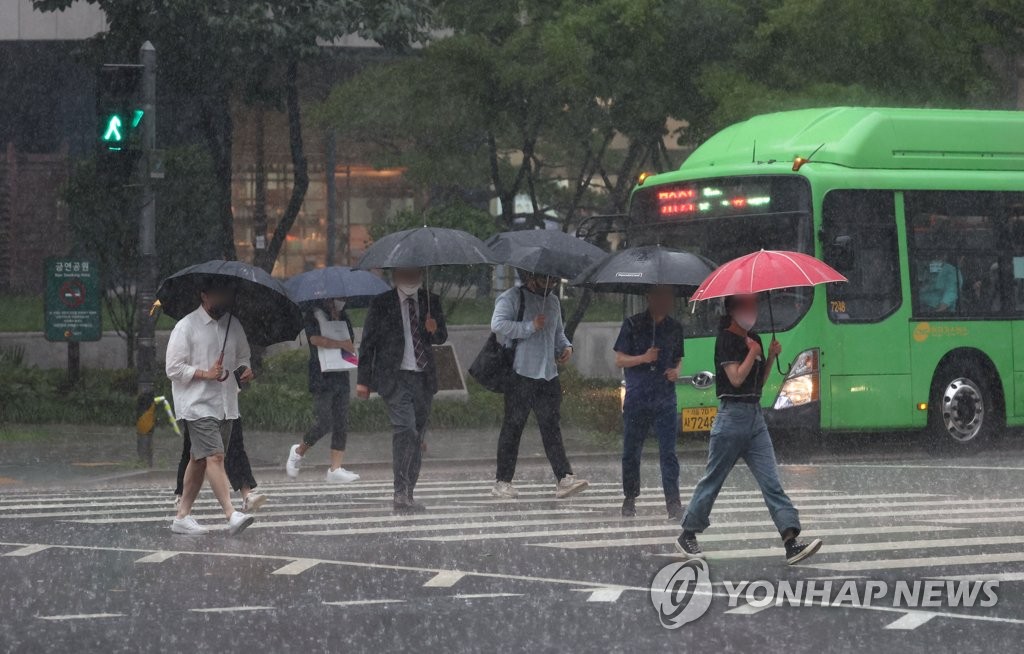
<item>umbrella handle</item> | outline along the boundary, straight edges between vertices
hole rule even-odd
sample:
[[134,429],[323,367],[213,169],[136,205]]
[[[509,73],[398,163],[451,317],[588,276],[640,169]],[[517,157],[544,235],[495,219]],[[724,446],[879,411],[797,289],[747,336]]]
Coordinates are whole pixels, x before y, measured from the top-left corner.
[[[771,293],[769,290],[768,295],[768,303],[771,326],[772,340],[775,341],[776,337],[773,313],[771,299]],[[784,376],[788,374],[788,372],[784,372],[781,367],[781,364],[778,358],[776,358],[776,366],[779,373]],[[790,371],[792,366],[790,364]]]
[[[221,366],[223,363],[226,347],[226,345],[232,322],[233,315],[229,312],[229,320],[225,330],[224,340],[222,344],[222,348],[219,356],[217,362]],[[218,381],[222,382],[226,381],[229,375],[228,373],[224,373],[223,377],[218,378]]]

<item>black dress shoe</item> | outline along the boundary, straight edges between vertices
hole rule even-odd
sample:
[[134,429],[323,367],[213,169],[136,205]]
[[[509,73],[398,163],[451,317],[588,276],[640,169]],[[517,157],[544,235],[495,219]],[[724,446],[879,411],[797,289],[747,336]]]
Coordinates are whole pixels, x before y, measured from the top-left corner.
[[629,497],[625,497],[622,506],[621,513],[623,517],[636,517],[636,511],[635,498]]
[[669,500],[666,502],[668,518],[675,521],[681,521],[684,515],[684,510],[679,499]]
[[394,511],[411,512],[423,512],[427,510],[424,505],[413,500],[410,495],[395,493],[393,500]]

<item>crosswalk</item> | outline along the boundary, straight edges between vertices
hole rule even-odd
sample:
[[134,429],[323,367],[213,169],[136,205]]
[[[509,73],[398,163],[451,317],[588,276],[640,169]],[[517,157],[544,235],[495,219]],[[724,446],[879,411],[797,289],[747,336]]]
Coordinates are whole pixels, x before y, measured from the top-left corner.
[[[423,514],[395,514],[391,509],[391,484],[387,481],[366,481],[348,485],[327,485],[317,480],[266,483],[259,489],[270,498],[246,538],[279,533],[303,538],[332,540],[388,538],[413,543],[431,543],[454,549],[499,542],[540,552],[553,550],[582,553],[604,550],[670,558],[679,526],[666,518],[659,488],[645,488],[635,519],[620,518],[621,488],[616,482],[594,483],[587,492],[570,500],[557,500],[549,483],[520,483],[518,500],[493,499],[488,481],[425,478],[417,488],[417,498],[431,509]],[[917,568],[939,568],[942,575],[1003,574],[1017,581],[1024,573],[1024,497],[970,497],[931,493],[867,493],[815,488],[799,488],[788,491],[801,513],[806,535],[825,538],[827,546],[807,566],[831,573],[846,574]],[[129,528],[165,534],[170,522],[172,499],[165,489],[149,488],[63,492],[14,492],[0,496],[0,528],[19,521],[49,521],[82,528],[123,530]],[[721,494],[712,513],[713,526],[700,538],[711,562],[781,558],[778,540],[758,491],[727,486]],[[223,529],[223,518],[214,500],[205,490],[192,515],[215,530]]]

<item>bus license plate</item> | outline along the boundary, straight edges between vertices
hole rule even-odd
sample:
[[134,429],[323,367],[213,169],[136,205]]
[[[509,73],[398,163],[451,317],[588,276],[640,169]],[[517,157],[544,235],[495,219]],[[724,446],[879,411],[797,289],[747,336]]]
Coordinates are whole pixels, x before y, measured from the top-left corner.
[[683,409],[682,414],[682,432],[707,432],[711,430],[712,424],[717,413],[717,408],[713,407],[700,407]]

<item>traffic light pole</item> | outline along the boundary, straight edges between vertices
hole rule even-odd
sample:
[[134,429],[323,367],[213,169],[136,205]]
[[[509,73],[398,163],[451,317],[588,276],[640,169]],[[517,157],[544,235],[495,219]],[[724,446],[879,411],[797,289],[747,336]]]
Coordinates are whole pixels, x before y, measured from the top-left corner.
[[[142,192],[142,204],[139,216],[139,237],[140,259],[136,312],[137,326],[136,361],[138,395],[137,400],[137,418],[144,416],[153,404],[155,364],[155,316],[151,315],[155,297],[157,277],[157,263],[155,245],[156,196],[153,182],[156,162],[156,49],[147,41],[140,47],[140,62],[143,67],[142,97],[143,111],[141,142],[142,154],[139,167]],[[148,420],[137,420],[137,448],[140,461],[151,467],[153,463],[153,450],[152,446],[153,422]]]

